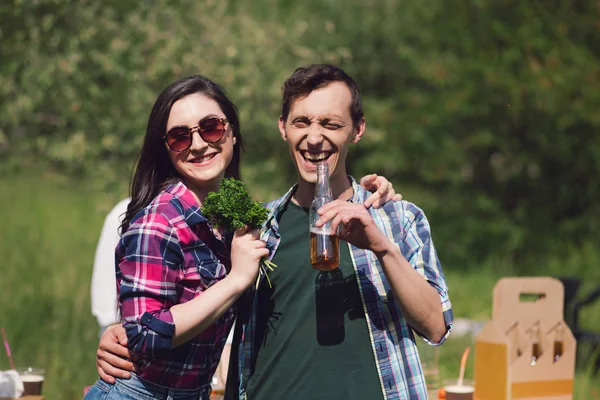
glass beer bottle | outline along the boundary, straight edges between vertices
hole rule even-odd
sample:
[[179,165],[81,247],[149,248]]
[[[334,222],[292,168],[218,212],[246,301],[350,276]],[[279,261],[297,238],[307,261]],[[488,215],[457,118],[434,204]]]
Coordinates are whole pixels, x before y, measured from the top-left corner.
[[554,344],[553,348],[554,352],[553,356],[554,358],[554,362],[557,362],[561,357],[563,353],[564,349],[563,350],[564,336],[564,329],[562,325],[558,325],[555,331],[554,340]]
[[327,163],[323,162],[317,165],[317,180],[315,188],[315,197],[311,205],[309,216],[310,220],[310,259],[312,267],[321,271],[328,271],[337,268],[339,264],[339,239],[336,233],[331,229],[331,220],[321,227],[316,227],[315,223],[319,218],[317,210],[324,205],[333,200],[332,191],[330,184],[329,173],[329,168]]
[[530,334],[531,350],[531,354],[530,365],[535,366],[538,360],[542,353],[540,333],[540,328],[537,322],[532,328]]

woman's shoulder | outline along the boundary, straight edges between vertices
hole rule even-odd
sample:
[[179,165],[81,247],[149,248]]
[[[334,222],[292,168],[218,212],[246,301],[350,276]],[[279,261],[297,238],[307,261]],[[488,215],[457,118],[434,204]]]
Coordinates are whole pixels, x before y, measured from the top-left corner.
[[143,254],[154,251],[153,245],[148,245],[149,243],[160,244],[157,248],[162,248],[166,246],[172,249],[178,248],[179,244],[180,231],[178,227],[178,221],[182,219],[180,214],[172,203],[174,196],[166,192],[161,191],[147,206],[138,211],[132,219],[127,230],[122,236],[118,246],[118,250],[119,257],[123,257],[129,254]]
[[156,224],[167,225],[176,230],[185,230],[200,223],[206,223],[207,219],[201,215],[199,204],[189,189],[183,183],[179,182],[164,187],[152,200],[149,204],[138,212],[132,219],[131,226],[142,229],[150,224]]
[[173,223],[183,215],[183,209],[177,193],[170,190],[170,187],[166,187],[145,207],[138,212],[133,218],[132,223],[141,223],[145,221],[152,221]]

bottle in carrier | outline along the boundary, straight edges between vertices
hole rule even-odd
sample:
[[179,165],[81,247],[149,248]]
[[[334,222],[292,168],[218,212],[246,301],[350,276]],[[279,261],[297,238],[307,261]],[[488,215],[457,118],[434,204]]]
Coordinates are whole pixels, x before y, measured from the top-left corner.
[[337,268],[339,264],[339,239],[336,232],[331,229],[331,220],[321,227],[316,227],[315,223],[319,218],[317,210],[327,203],[333,201],[332,190],[330,184],[328,163],[322,162],[317,165],[317,180],[315,188],[315,197],[311,205],[309,219],[310,217],[310,259],[313,268],[322,271],[328,271]]
[[542,354],[541,340],[540,333],[540,327],[538,321],[531,329],[530,334],[531,350],[532,348],[530,366],[535,366],[539,358]]
[[556,328],[554,336],[554,344],[553,348],[554,352],[554,362],[556,362],[560,359],[562,355],[564,350],[563,346],[564,340],[564,329],[562,325],[558,325]]

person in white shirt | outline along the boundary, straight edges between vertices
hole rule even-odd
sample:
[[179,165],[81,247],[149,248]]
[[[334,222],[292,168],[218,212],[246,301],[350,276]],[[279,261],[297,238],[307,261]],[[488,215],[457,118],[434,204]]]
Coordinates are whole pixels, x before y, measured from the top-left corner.
[[106,216],[97,246],[95,255],[91,285],[91,303],[92,313],[97,319],[101,335],[107,327],[119,322],[119,317],[117,299],[115,269],[115,248],[120,238],[119,228],[131,198],[127,198],[118,202]]

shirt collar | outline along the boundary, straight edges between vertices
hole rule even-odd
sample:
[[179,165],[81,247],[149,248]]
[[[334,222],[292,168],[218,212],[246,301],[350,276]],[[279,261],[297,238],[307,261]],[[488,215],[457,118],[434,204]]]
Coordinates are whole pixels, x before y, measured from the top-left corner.
[[183,182],[179,181],[179,182],[171,184],[165,187],[164,191],[173,195],[173,197],[179,200],[182,208],[180,211],[184,216],[187,222],[190,226],[195,224],[207,222],[208,220],[202,214],[200,206],[196,199],[192,193]]
[[[298,187],[298,183],[295,183],[284,195],[274,202],[275,203],[268,221],[267,222],[267,226],[271,225],[271,219],[276,219],[280,213],[284,210],[294,194]],[[366,199],[369,193],[361,186],[356,181],[352,176],[348,175],[349,180],[350,179],[353,190],[353,194],[350,201],[354,203],[363,203]]]

